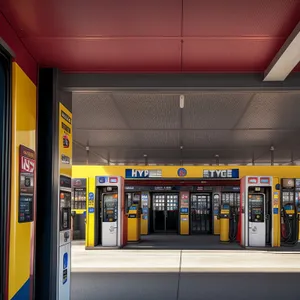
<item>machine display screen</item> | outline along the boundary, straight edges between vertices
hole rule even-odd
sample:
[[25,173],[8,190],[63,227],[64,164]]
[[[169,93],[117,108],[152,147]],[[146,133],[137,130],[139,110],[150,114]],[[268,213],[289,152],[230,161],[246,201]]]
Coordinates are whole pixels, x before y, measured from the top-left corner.
[[261,194],[250,194],[249,197],[249,221],[252,222],[264,222],[264,196]]
[[118,208],[118,194],[112,194],[105,194],[103,200],[104,200],[103,207],[103,221],[106,222],[114,222],[117,220]]
[[71,192],[60,191],[60,230],[67,230],[71,228]]

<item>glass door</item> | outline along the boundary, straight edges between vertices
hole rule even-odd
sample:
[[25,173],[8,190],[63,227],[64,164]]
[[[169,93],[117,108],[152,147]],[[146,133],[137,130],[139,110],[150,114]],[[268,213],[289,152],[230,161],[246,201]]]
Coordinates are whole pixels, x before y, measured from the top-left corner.
[[179,198],[178,194],[153,194],[153,220],[154,232],[178,232],[178,206]]
[[166,231],[169,232],[177,232],[178,230],[178,204],[179,198],[178,194],[166,194],[166,215],[165,213],[166,219]]
[[154,232],[164,232],[165,230],[165,194],[153,194],[153,226]]
[[191,222],[191,234],[208,234],[212,233],[212,222],[211,199],[211,195],[209,194],[200,193],[198,194],[192,194],[191,197],[191,202],[190,206],[191,206],[190,210],[191,214],[190,218]]

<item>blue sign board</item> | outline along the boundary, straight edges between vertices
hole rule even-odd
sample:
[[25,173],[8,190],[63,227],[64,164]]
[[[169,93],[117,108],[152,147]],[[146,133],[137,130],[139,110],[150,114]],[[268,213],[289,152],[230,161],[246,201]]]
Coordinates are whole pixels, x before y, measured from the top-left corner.
[[90,200],[94,200],[94,193],[92,192],[91,191],[88,195],[88,199]]
[[230,169],[214,170],[211,169],[207,170],[203,170],[203,177],[206,178],[239,178],[239,169]]
[[90,213],[94,213],[94,209],[95,208],[91,207],[89,208],[88,209],[89,214]]
[[149,170],[144,170],[130,169],[126,169],[125,172],[125,177],[128,178],[149,178],[149,172],[150,174]]
[[278,208],[273,208],[273,214],[278,214]]
[[156,169],[158,170],[150,169],[152,170],[138,169],[126,169],[125,172],[125,178],[131,179],[135,179],[154,178],[158,178],[162,177],[162,170]]
[[179,168],[177,172],[177,174],[179,177],[183,177],[187,176],[187,170],[184,168]]

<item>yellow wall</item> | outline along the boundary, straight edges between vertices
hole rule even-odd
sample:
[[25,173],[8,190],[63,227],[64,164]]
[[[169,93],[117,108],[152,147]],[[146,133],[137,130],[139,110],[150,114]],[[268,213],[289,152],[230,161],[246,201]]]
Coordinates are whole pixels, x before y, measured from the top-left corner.
[[11,209],[10,232],[9,270],[9,300],[13,297],[29,279],[32,270],[33,260],[32,254],[34,243],[34,239],[33,235],[34,229],[34,222],[28,223],[18,223],[18,208],[19,186],[19,145],[21,144],[36,151],[36,86],[27,76],[17,64],[13,62],[12,75],[12,160],[11,193]]
[[[248,175],[249,176],[273,176],[282,178],[286,177],[291,178],[300,178],[300,166],[183,166],[187,171],[187,175],[185,178],[203,178],[203,170],[216,169],[220,170],[225,169],[239,169],[240,178]],[[136,169],[141,170],[162,169],[162,177],[167,178],[179,178],[177,172],[180,166],[72,166],[72,174],[73,178],[85,178],[98,176],[102,175],[106,175],[125,176],[125,169]]]

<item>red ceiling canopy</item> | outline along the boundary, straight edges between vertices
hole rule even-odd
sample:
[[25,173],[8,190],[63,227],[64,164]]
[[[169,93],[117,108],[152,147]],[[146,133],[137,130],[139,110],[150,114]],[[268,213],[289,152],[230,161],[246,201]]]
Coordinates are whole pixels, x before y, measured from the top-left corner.
[[265,70],[288,36],[300,20],[300,1],[292,0],[186,0],[22,0],[3,0],[0,8],[2,13],[14,29],[30,53],[40,65],[57,67],[67,72],[261,72]]

